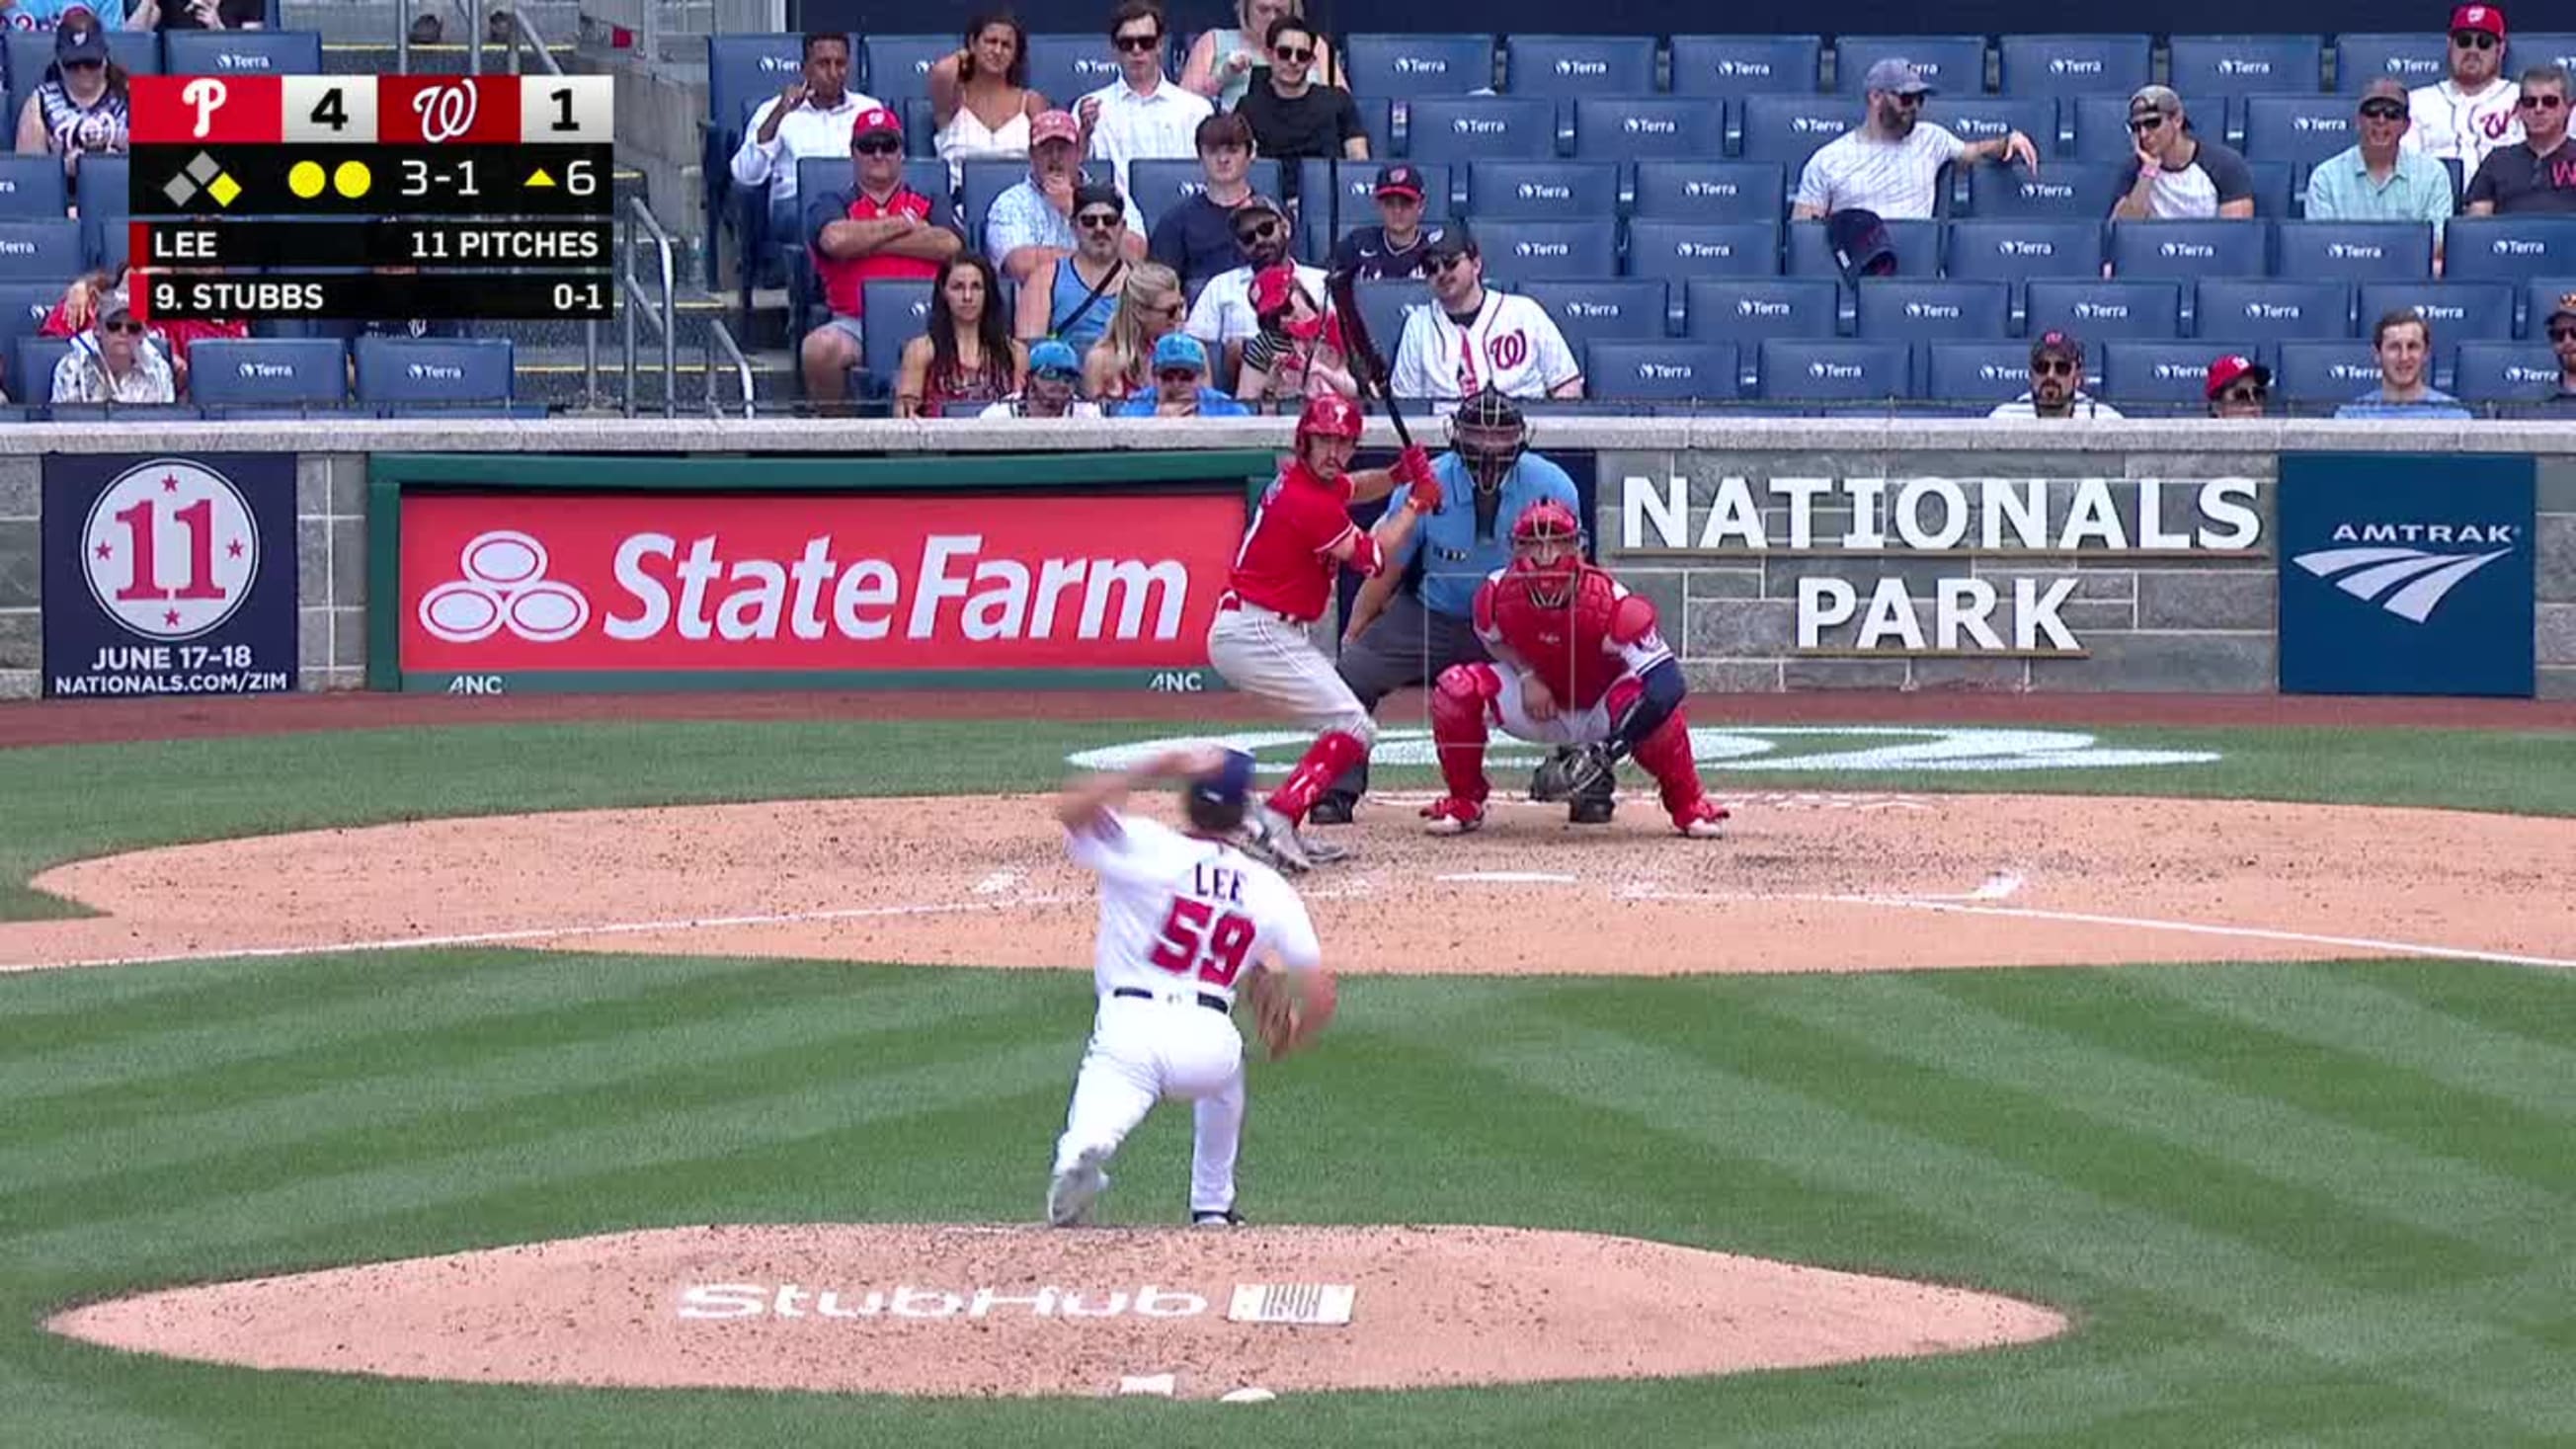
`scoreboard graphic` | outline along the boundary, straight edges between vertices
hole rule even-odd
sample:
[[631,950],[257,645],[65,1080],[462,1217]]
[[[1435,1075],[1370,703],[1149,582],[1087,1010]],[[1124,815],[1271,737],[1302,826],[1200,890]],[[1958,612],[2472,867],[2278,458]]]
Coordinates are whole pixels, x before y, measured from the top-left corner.
[[613,79],[605,76],[136,75],[131,77],[131,258],[148,314],[157,319],[606,320],[613,303]]

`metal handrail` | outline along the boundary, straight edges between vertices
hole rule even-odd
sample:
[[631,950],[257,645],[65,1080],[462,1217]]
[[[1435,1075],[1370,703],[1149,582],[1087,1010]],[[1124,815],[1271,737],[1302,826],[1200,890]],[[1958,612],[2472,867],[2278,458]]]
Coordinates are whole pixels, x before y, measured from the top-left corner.
[[710,317],[705,352],[704,380],[706,409],[710,416],[718,416],[716,359],[719,352],[731,363],[739,382],[741,393],[740,415],[747,420],[756,418],[754,375],[746,356],[739,347],[729,328],[720,317]]
[[677,417],[676,392],[676,269],[674,259],[675,240],[653,215],[643,197],[628,198],[627,228],[617,282],[624,310],[624,370],[623,410],[627,417],[636,415],[638,318],[656,305],[636,271],[638,243],[648,238],[658,256],[662,288],[657,312],[651,319],[659,331],[663,357],[666,417]]
[[526,17],[523,10],[503,11],[513,27],[513,38],[508,54],[511,73],[521,73],[521,54],[532,51],[546,73],[557,76],[565,74],[560,64],[552,54],[543,35]]

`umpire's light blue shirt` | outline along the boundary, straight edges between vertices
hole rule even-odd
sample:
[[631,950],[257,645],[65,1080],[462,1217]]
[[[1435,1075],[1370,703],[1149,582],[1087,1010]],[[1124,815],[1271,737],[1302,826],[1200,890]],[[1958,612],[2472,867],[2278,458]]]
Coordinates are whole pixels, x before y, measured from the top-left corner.
[[[1473,479],[1463,459],[1454,450],[1437,456],[1432,465],[1443,494],[1442,507],[1420,521],[1389,565],[1398,570],[1409,566],[1416,554],[1429,549],[1419,593],[1422,606],[1435,613],[1469,617],[1476,591],[1488,574],[1510,563],[1510,528],[1521,512],[1539,501],[1553,498],[1581,517],[1580,502],[1573,482],[1562,468],[1535,452],[1524,452],[1502,483],[1492,538],[1478,539]],[[1405,506],[1410,486],[1400,486],[1388,497],[1389,510]]]

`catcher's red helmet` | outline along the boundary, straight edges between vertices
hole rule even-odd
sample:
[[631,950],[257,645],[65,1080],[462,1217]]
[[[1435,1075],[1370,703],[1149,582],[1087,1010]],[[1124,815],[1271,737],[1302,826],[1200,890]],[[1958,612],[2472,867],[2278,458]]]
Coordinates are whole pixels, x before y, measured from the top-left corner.
[[1325,436],[1357,441],[1363,434],[1364,420],[1356,401],[1338,393],[1324,393],[1309,400],[1301,413],[1295,436],[1300,449],[1309,436]]
[[[1522,577],[1531,601],[1546,607],[1561,606],[1570,596],[1570,585],[1581,567],[1579,522],[1572,510],[1556,500],[1544,499],[1529,506],[1517,518],[1512,528],[1513,572]],[[1534,556],[1535,549],[1545,545],[1556,545],[1555,557],[1543,562]]]

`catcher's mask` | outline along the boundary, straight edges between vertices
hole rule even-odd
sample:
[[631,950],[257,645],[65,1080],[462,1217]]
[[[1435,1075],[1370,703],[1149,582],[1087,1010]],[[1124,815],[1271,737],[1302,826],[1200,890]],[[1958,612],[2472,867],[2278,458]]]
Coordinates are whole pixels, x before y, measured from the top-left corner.
[[1581,567],[1580,526],[1573,512],[1555,500],[1542,500],[1520,513],[1512,530],[1513,573],[1520,578],[1531,602],[1545,608],[1562,608],[1570,601],[1573,582]]
[[1451,441],[1479,493],[1495,493],[1525,450],[1527,438],[1526,422],[1514,402],[1489,384],[1464,402],[1449,420]]

